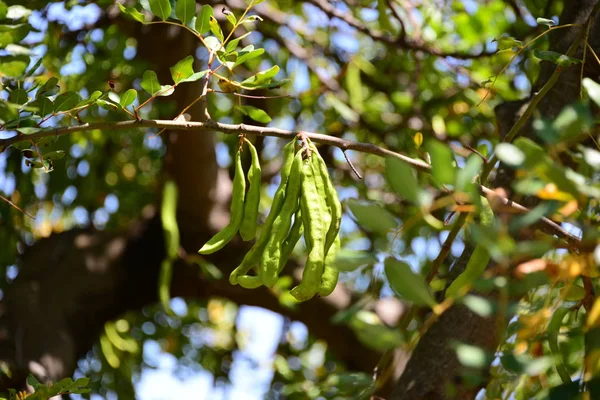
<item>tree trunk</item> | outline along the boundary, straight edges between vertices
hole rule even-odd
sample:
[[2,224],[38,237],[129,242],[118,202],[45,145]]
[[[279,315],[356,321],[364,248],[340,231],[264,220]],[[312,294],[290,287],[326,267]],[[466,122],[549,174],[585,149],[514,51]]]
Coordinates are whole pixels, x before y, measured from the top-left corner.
[[[414,400],[430,400],[451,398],[464,399],[473,399],[484,385],[474,388],[464,384],[460,377],[462,367],[451,345],[456,341],[470,344],[480,347],[493,354],[502,338],[497,333],[498,324],[497,317],[483,318],[462,305],[457,305],[450,308],[426,333],[418,344],[393,392],[391,399]],[[558,82],[539,104],[538,109],[541,115],[553,119],[566,105],[574,102],[579,98],[581,64],[564,69]],[[579,0],[565,3],[565,8],[560,20],[560,25],[572,23],[585,24],[592,9],[599,0]],[[500,134],[506,134],[518,117],[519,110],[526,101],[508,103],[500,106],[496,110]],[[550,49],[564,54],[577,37],[581,28],[568,28],[550,34]],[[501,166],[493,181],[493,187],[502,188],[509,193],[513,175],[511,170]],[[534,92],[543,86],[555,70],[556,65],[543,61],[540,76],[535,86]],[[596,51],[600,50],[600,25],[597,18],[590,32],[590,43]],[[596,61],[588,57],[583,74],[597,79],[598,69]],[[473,247],[467,245],[463,254],[456,264],[459,270],[465,267]],[[520,136],[526,136],[534,140],[538,140],[527,126],[520,132]],[[531,205],[536,199],[529,199]],[[578,53],[581,58],[582,49]]]

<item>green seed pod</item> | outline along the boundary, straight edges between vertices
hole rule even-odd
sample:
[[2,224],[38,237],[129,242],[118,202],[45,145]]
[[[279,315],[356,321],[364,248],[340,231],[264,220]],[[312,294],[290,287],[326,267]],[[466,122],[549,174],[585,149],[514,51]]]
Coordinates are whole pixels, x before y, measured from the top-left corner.
[[260,236],[248,253],[245,256],[241,263],[230,275],[229,282],[234,285],[238,283],[238,277],[247,274],[250,269],[259,267],[261,257],[265,247],[269,239],[270,231],[274,221],[279,212],[284,201],[286,186],[294,158],[294,152],[296,140],[294,139],[284,147],[284,160],[281,171],[281,182],[274,196],[270,212],[261,230]]
[[240,151],[236,152],[235,165],[235,173],[233,182],[232,199],[230,209],[230,222],[226,227],[211,238],[199,251],[200,254],[211,254],[223,248],[236,234],[240,225],[243,215],[244,200],[246,183],[242,164]]
[[302,216],[308,250],[309,251],[306,264],[303,273],[301,283],[292,289],[291,293],[293,297],[300,301],[306,301],[313,297],[317,292],[321,283],[321,278],[324,270],[325,246],[325,238],[328,227],[326,219],[327,210],[323,210],[321,198],[318,188],[317,180],[321,180],[320,173],[315,167],[310,158],[303,162],[302,194],[300,200]]
[[261,173],[260,160],[256,149],[252,143],[246,139],[243,139],[247,144],[251,154],[251,165],[248,174],[249,189],[245,197],[243,218],[239,229],[240,235],[244,241],[249,241],[255,239],[258,221],[258,212],[260,200],[261,180]]
[[296,245],[303,233],[303,228],[301,216],[301,211],[302,210],[298,209],[294,217],[294,222],[287,237],[282,245],[281,256],[279,266],[278,274],[280,274],[286,265],[288,260]]
[[336,287],[339,275],[339,271],[334,264],[340,247],[340,240],[338,235],[334,241],[325,258],[325,264],[320,286],[318,292],[319,296],[324,297],[330,295]]
[[342,207],[338,197],[337,192],[330,179],[326,164],[318,152],[313,143],[310,143],[310,147],[313,152],[313,156],[322,179],[324,187],[324,197],[330,213],[331,215],[331,219],[329,227],[327,231],[325,246],[325,253],[327,254],[334,241],[338,236],[341,222],[342,212]]
[[302,171],[303,161],[302,156],[303,150],[299,150],[295,156],[291,171],[289,176],[285,193],[285,200],[272,226],[268,242],[265,248],[261,261],[260,275],[264,285],[271,288],[277,281],[281,256],[282,245],[289,232],[292,218],[298,208],[300,191],[302,180]]
[[260,277],[258,276],[240,275],[242,276],[238,276],[238,282],[241,287],[248,289],[255,289],[261,286],[262,286],[262,281]]

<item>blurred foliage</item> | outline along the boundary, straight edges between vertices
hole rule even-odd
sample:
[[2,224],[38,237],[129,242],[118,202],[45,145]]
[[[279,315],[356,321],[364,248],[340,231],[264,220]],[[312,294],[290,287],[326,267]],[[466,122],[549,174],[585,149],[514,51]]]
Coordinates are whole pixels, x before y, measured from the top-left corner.
[[[478,385],[485,381],[487,398],[576,398],[584,391],[598,397],[600,301],[592,295],[598,289],[597,206],[600,198],[597,117],[594,114],[600,105],[600,84],[584,79],[584,100],[566,107],[554,121],[536,117],[533,125],[537,141],[518,137],[512,144],[501,143],[494,124],[494,107],[504,101],[527,98],[540,70],[540,59],[564,66],[582,61],[548,51],[548,36],[541,33],[561,28],[552,24],[568,1],[382,1],[325,2],[344,18],[332,18],[315,5],[320,2],[258,1],[244,24],[237,20],[245,10],[233,8],[226,13],[188,1],[149,0],[120,6],[121,15],[111,1],[0,1],[0,139],[39,132],[41,128],[93,121],[119,122],[139,111],[143,118],[175,117],[169,86],[204,78],[192,65],[193,59],[172,60],[174,84],[160,82],[145,60],[136,57],[138,43],[121,32],[111,18],[133,17],[126,24],[148,23],[152,14],[163,20],[173,16],[204,35],[206,48],[217,49],[217,64],[226,65],[212,89],[226,92],[279,88],[291,98],[264,101],[264,111],[245,104],[233,107],[238,98],[210,95],[209,110],[214,120],[241,123],[245,115],[273,126],[316,132],[368,142],[432,164],[432,175],[413,171],[405,163],[386,160],[370,154],[351,153],[352,162],[362,171],[364,180],[357,180],[337,148],[322,153],[332,167],[332,178],[350,213],[343,216],[342,284],[356,295],[358,301],[340,312],[331,323],[348,324],[362,342],[381,353],[401,345],[408,349],[417,341],[424,325],[422,314],[411,312],[412,321],[383,322],[371,309],[374,299],[394,296],[434,314],[443,312],[450,267],[467,242],[484,247],[497,266],[469,280],[479,295],[461,293],[456,299],[482,315],[501,314],[510,322],[503,333],[505,339],[496,355],[465,343],[455,345],[465,381]],[[94,131],[24,142],[0,150],[0,291],[19,274],[18,256],[37,239],[78,226],[118,231],[142,215],[144,207],[157,203],[165,144],[155,133]],[[106,398],[110,393],[129,399],[145,371],[161,367],[156,355],[168,353],[178,360],[175,374],[182,378],[199,371],[211,373],[215,387],[228,387],[234,368],[262,369],[245,348],[250,342],[238,320],[245,313],[227,299],[188,302],[170,314],[155,305],[106,323],[103,333],[75,374],[91,378],[89,388]],[[275,355],[261,360],[271,372],[264,392],[268,398],[366,398],[381,382],[374,382],[372,375],[348,371],[327,351],[328,344],[309,336],[297,338],[299,322],[285,321]],[[493,153],[516,173],[511,187],[519,195],[536,197],[540,203],[532,211],[508,222],[498,217],[490,226],[479,219],[480,201],[473,179],[485,167],[480,159]],[[543,234],[516,241],[515,234],[546,217],[567,224],[590,244],[575,251]],[[446,189],[468,200],[467,228],[458,234],[445,263],[434,263],[461,210]],[[280,143],[267,137],[261,150],[264,165],[278,166]],[[235,152],[235,138],[220,136],[220,160]],[[234,41],[240,39],[233,48],[219,48],[231,25],[238,26]],[[203,69],[210,60],[204,46],[197,53]],[[167,100],[139,108],[145,100],[164,95]],[[481,295],[494,290],[501,295],[496,300]],[[194,3],[195,21],[185,11]]]

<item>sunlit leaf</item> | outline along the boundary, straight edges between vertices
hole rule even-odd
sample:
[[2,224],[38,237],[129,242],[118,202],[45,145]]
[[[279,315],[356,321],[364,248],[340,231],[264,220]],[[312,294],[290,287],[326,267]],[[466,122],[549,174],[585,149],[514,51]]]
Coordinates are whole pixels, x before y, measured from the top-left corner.
[[261,84],[270,82],[277,74],[279,71],[279,66],[276,65],[268,69],[260,72],[248,78],[241,82],[242,86],[252,87],[257,86]]
[[169,0],[148,0],[150,7],[152,13],[164,21],[168,19],[172,11],[171,4]]
[[213,8],[209,5],[203,5],[200,10],[197,17],[195,26],[197,31],[202,35],[207,34],[210,30],[210,24],[211,18],[214,14]]
[[38,108],[37,114],[42,117],[44,117],[54,112],[54,105],[52,101],[48,98],[41,95],[38,99],[31,104],[34,107]]
[[146,70],[142,77],[141,86],[145,91],[152,95],[154,95],[161,90],[161,86],[158,80],[157,73],[151,70]]
[[121,3],[117,3],[119,7],[121,12],[127,15],[136,21],[146,24],[146,18],[144,14],[140,12],[135,8],[131,6],[125,6]]
[[600,84],[587,77],[583,79],[582,84],[583,86],[586,90],[589,97],[599,106],[600,106]]
[[120,101],[121,106],[126,107],[130,105],[134,102],[137,97],[137,91],[134,89],[129,89],[121,96]]
[[431,158],[432,174],[433,180],[439,185],[454,184],[456,173],[456,167],[454,164],[454,160],[453,153],[447,145],[437,141],[432,140],[427,143],[427,150],[429,153]]
[[463,343],[459,343],[455,345],[455,350],[459,361],[463,366],[471,368],[480,369],[485,368],[489,365],[493,358],[485,349],[472,345]]
[[385,274],[391,288],[400,296],[405,299],[418,305],[433,307],[437,304],[432,295],[429,287],[421,276],[413,272],[410,266],[405,262],[390,257],[385,260]]
[[393,190],[401,197],[415,204],[420,204],[419,185],[414,170],[404,162],[394,157],[386,157],[386,177]]
[[25,56],[2,56],[0,59],[0,74],[7,77],[17,77],[23,74],[29,64],[29,57]]
[[373,256],[373,255],[366,251],[352,250],[343,248],[337,253],[336,258],[334,264],[337,269],[342,272],[348,272],[353,271],[362,266],[371,265],[377,262],[377,258]]
[[536,20],[537,24],[540,25],[544,25],[550,27],[552,27],[556,25],[556,23],[554,20],[540,17],[539,16]]
[[209,22],[210,30],[222,43],[224,40],[224,36],[221,28],[219,24],[217,19],[213,16],[211,16]]
[[384,234],[398,227],[398,223],[392,214],[382,207],[374,203],[360,202],[354,199],[348,199],[348,205],[353,214],[356,218],[360,226],[370,231]]
[[56,98],[54,102],[55,112],[58,112],[70,110],[74,108],[80,100],[80,96],[74,92],[70,91],[60,95]]
[[572,66],[570,65],[578,64],[582,62],[582,60],[575,58],[567,56],[567,55],[552,51],[534,50],[534,56],[542,60],[548,61],[560,66],[565,67]]
[[175,65],[170,68],[172,78],[175,83],[178,83],[188,78],[194,74],[193,67],[194,57],[190,55],[177,62]]
[[271,120],[271,118],[265,111],[255,107],[247,105],[243,106],[236,106],[236,108],[254,120],[258,122],[265,123],[269,123]]
[[175,7],[175,14],[180,21],[185,25],[189,23],[195,15],[196,8],[196,4],[195,0],[176,0]]

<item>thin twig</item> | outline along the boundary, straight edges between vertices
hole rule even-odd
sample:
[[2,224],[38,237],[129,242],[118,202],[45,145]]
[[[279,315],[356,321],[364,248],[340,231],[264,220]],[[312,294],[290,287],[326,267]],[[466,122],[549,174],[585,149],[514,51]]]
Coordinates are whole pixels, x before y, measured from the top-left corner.
[[270,99],[285,98],[290,97],[290,95],[266,96],[247,95],[245,94],[234,92],[226,92],[218,90],[210,89],[209,88],[208,92],[224,94],[229,95],[240,96],[238,97],[257,99]]
[[403,35],[397,38],[380,31],[368,28],[364,23],[357,19],[352,15],[344,12],[336,8],[329,2],[325,0],[306,0],[320,9],[331,18],[337,18],[343,21],[350,26],[375,40],[397,47],[413,50],[419,50],[434,56],[443,57],[452,57],[462,59],[472,59],[491,56],[496,52],[481,52],[476,54],[459,52],[445,52],[439,49],[435,48],[416,40],[407,38]]
[[344,156],[347,162],[352,170],[358,178],[362,180],[363,178],[362,176],[355,167],[350,159],[347,154],[346,151],[342,150]]
[[4,201],[17,210],[30,218],[35,220],[35,217],[28,213],[24,210],[17,206],[17,205],[7,198],[1,195],[0,196],[0,200],[2,200]]
[[442,265],[445,260],[450,252],[452,245],[458,234],[461,230],[468,216],[468,213],[460,213],[453,227],[448,236],[443,244],[439,254],[433,262],[431,268],[426,278],[426,280],[429,284],[437,274],[441,265]]

